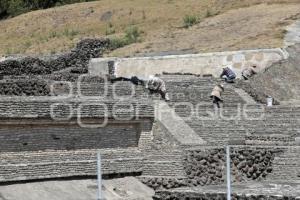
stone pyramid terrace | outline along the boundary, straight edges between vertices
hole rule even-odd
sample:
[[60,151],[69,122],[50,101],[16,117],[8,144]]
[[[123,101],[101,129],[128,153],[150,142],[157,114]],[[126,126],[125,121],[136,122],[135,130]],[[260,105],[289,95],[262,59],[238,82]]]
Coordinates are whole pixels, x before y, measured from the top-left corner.
[[[299,33],[297,23],[287,34],[287,44],[294,46],[283,49],[263,49],[196,54],[127,58],[97,58],[99,53],[103,53],[109,41],[87,40],[77,46],[77,50],[48,61],[32,58],[0,62],[0,68],[4,70],[4,76],[0,83],[0,200],[8,200],[23,199],[27,200],[48,199],[84,200],[96,198],[97,152],[101,152],[102,164],[103,192],[106,199],[127,200],[192,200],[226,200],[226,156],[225,147],[230,146],[230,163],[232,190],[232,200],[300,200],[300,104],[295,101],[280,101],[281,89],[267,72],[273,70],[276,75],[281,75],[281,68],[295,66],[299,61],[300,46],[295,45]],[[113,75],[117,77],[145,77],[155,74],[164,80],[171,100],[166,103],[158,94],[151,94],[143,86],[124,81],[112,83],[107,78]],[[216,84],[223,82],[218,76],[224,65],[231,65],[239,77],[234,84],[224,84],[223,104],[219,110],[213,106],[210,97],[211,91]],[[257,83],[240,80],[242,70],[253,63],[258,65]],[[287,83],[283,94],[297,96],[299,82]],[[265,97],[272,94],[277,104],[270,107],[266,106]],[[267,91],[263,89],[268,80],[273,88]],[[291,80],[297,80],[297,75],[288,70]],[[42,63],[43,68],[36,68],[36,63]],[[15,74],[7,69],[13,69],[19,73]],[[87,53],[81,49],[88,49]]]
[[[161,199],[201,198],[206,199],[225,198],[225,145],[231,145],[232,157],[232,178],[234,182],[233,192],[236,198],[243,198],[244,195],[280,199],[271,196],[281,195],[288,199],[293,199],[299,195],[299,144],[297,140],[300,135],[300,107],[287,105],[270,107],[257,103],[245,92],[230,85],[225,85],[224,104],[219,111],[214,108],[209,97],[211,90],[220,79],[190,75],[160,75],[166,84],[172,100],[166,104],[158,95],[149,95],[143,87],[133,85],[129,82],[105,83],[101,81],[85,81],[79,85],[75,83],[69,84],[58,82],[53,83],[53,96],[18,97],[2,96],[0,102],[1,129],[0,180],[3,184],[24,181],[48,180],[60,178],[88,178],[96,176],[96,151],[101,150],[103,160],[102,167],[104,179],[119,176],[134,176],[157,192],[154,198]],[[274,184],[281,186],[281,180],[292,189],[288,192],[272,190]],[[249,188],[258,187],[261,183],[267,189],[255,190]],[[106,126],[100,127],[105,122]]]

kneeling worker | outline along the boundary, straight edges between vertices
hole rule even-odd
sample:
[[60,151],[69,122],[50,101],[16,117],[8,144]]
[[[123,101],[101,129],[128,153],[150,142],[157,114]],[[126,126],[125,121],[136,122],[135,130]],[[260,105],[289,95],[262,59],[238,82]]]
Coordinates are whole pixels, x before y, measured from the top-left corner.
[[220,76],[220,78],[224,78],[223,77],[225,78],[225,82],[230,83],[234,83],[234,79],[236,78],[236,74],[228,67],[224,67],[226,68],[223,68],[223,70]]
[[159,93],[161,96],[165,101],[170,101],[169,96],[166,90],[165,82],[161,79],[159,77],[153,76],[149,76],[149,79],[146,81],[145,88],[150,89],[148,90],[152,93]]
[[242,78],[243,76],[244,80],[247,80],[254,75],[258,73],[255,71],[256,67],[254,64],[254,66],[245,68],[242,72]]
[[220,107],[219,102],[223,102],[223,100],[221,98],[222,92],[224,92],[224,86],[221,84],[219,84],[215,86],[212,92],[210,97],[212,98],[213,102],[213,104],[216,104],[219,109]]

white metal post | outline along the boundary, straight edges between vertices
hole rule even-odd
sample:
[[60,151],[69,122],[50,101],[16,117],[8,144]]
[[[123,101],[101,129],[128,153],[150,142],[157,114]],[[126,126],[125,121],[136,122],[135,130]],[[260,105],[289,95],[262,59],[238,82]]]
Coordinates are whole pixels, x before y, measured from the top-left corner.
[[98,151],[97,154],[97,184],[98,188],[97,195],[97,200],[102,200],[102,181],[101,166],[101,158],[100,151]]
[[227,172],[227,200],[231,200],[231,175],[230,170],[231,172],[230,165],[230,146],[226,146],[226,162],[227,168],[226,166]]

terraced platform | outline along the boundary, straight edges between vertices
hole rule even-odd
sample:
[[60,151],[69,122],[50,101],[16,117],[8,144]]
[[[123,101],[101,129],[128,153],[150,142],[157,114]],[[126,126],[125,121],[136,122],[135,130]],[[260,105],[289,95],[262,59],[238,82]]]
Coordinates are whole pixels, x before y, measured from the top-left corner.
[[[208,188],[212,195],[222,188],[225,180],[224,146],[231,144],[234,162],[232,171],[236,185],[246,184],[239,189],[240,194],[252,194],[247,188],[253,188],[249,182],[262,180],[276,184],[281,180],[299,181],[299,146],[297,142],[300,135],[300,106],[290,105],[267,107],[254,101],[248,94],[225,83],[224,102],[220,110],[214,107],[209,96],[216,83],[221,83],[219,79],[189,75],[162,75],[171,98],[171,102],[164,102],[159,95],[150,95],[143,87],[133,85],[129,82],[105,83],[98,81],[84,81],[80,85],[76,82],[70,85],[66,82],[53,82],[52,96],[26,97],[17,97],[1,96],[0,100],[1,122],[0,137],[8,142],[1,145],[0,179],[1,183],[35,180],[44,180],[71,177],[94,177],[96,173],[96,160],[95,153],[100,149],[103,155],[103,172],[105,178],[123,175],[137,176],[140,181],[156,190],[158,195],[174,196],[185,198],[200,198],[204,190]],[[110,126],[91,130],[74,128],[77,123],[76,117],[80,114],[88,125],[93,124],[104,117],[108,117]],[[60,121],[51,118],[50,111],[53,104],[67,104],[67,107],[57,105],[55,112]],[[104,112],[99,103],[107,105],[108,112]],[[70,108],[74,111],[72,117],[68,118]],[[264,190],[255,195],[268,195]],[[298,195],[295,191],[291,199]],[[114,111],[115,105],[119,105],[118,109]],[[83,110],[80,105],[87,105]],[[225,192],[220,192],[222,199]],[[41,146],[35,144],[46,144]]]
[[[182,165],[186,165],[186,156],[190,150],[200,150],[205,152],[212,147],[224,149],[224,145],[232,145],[232,149],[239,148],[241,149],[237,155],[241,152],[248,152],[247,148],[253,148],[257,150],[253,152],[263,152],[267,149],[276,152],[271,159],[270,172],[261,180],[267,180],[267,184],[273,184],[277,185],[279,180],[288,180],[299,181],[300,173],[299,168],[300,164],[299,155],[299,145],[296,141],[299,136],[300,125],[299,120],[299,106],[295,105],[266,107],[267,106],[254,102],[251,97],[244,92],[234,89],[231,85],[225,84],[225,92],[223,97],[225,102],[221,109],[217,109],[213,106],[209,97],[212,89],[221,80],[210,78],[205,78],[188,75],[163,75],[162,77],[166,82],[167,88],[170,93],[171,101],[168,103],[175,113],[175,117],[181,116],[181,122],[174,120],[178,123],[183,123],[191,128],[206,144],[198,145],[184,145],[183,142],[187,140],[184,136],[180,142],[183,156]],[[203,183],[201,177],[198,182],[192,184],[199,185],[197,189],[183,187],[191,184],[188,180],[189,174],[186,167],[183,167],[187,178],[177,177],[169,177],[167,172],[158,176],[147,176],[144,182],[148,185],[157,189],[157,194],[163,196],[156,199],[182,199],[187,198],[222,199],[226,199],[226,192],[221,192],[220,186],[213,186],[223,184],[225,171],[221,172],[223,178],[219,184],[215,182],[215,172],[212,172],[212,181]],[[256,182],[252,184],[247,182],[258,175],[254,174],[250,175],[245,168],[245,177],[250,177],[250,179],[235,182],[238,184],[244,185],[234,197],[247,199],[250,198],[266,198],[273,199],[282,198],[293,199],[300,195],[295,192],[283,195],[279,192],[268,193],[268,189],[263,189],[259,192],[252,192],[246,188],[252,188],[257,187]],[[199,158],[192,166],[193,169],[201,169],[204,161]],[[173,136],[181,135],[171,128],[169,130]],[[210,168],[214,169],[213,164],[207,168],[209,174]],[[188,136],[193,137],[190,133],[182,131]],[[225,159],[225,155],[220,154],[219,158]],[[251,156],[246,158],[246,162],[250,162]],[[297,191],[297,189],[292,185],[293,191]],[[203,192],[210,187],[209,192]],[[180,125],[176,125],[181,132]],[[225,169],[224,161],[221,165]],[[199,180],[194,177],[190,180]],[[203,174],[198,177],[207,176]],[[167,156],[164,163],[167,163]],[[173,190],[170,188],[180,188]],[[232,174],[238,173],[233,171]]]
[[[263,199],[278,200],[280,199],[295,200],[299,199],[300,195],[300,182],[286,182],[283,181],[279,182],[252,182],[244,184],[232,185],[232,199],[243,199],[247,200],[254,199]],[[217,186],[209,186],[193,188],[180,188],[167,191],[158,191],[153,199],[158,200],[165,200],[196,199],[202,199],[206,200],[217,199],[227,199],[226,185],[219,185]]]
[[274,106],[270,108],[260,104],[249,104],[245,98],[252,98],[249,96],[245,97],[244,94],[240,95],[231,85],[225,85],[225,91],[223,96],[224,102],[222,109],[217,109],[212,106],[210,96],[212,89],[216,83],[220,82],[220,80],[209,78],[201,78],[193,76],[172,75],[170,76],[161,76],[166,82],[167,87],[171,97],[170,106],[174,108],[175,112],[184,119],[187,124],[202,138],[208,142],[208,145],[225,145],[229,142],[239,141],[242,144],[282,145],[282,144],[295,145],[295,138],[300,137],[300,106],[295,105],[287,106]]

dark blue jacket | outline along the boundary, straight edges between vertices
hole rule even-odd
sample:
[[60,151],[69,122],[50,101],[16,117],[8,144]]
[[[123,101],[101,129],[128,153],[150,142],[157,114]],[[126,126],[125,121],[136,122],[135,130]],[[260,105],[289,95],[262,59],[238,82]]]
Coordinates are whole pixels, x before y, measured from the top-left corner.
[[224,67],[222,74],[219,76],[221,77],[225,75],[226,76],[230,78],[236,78],[236,74],[228,67],[226,67],[225,69]]

